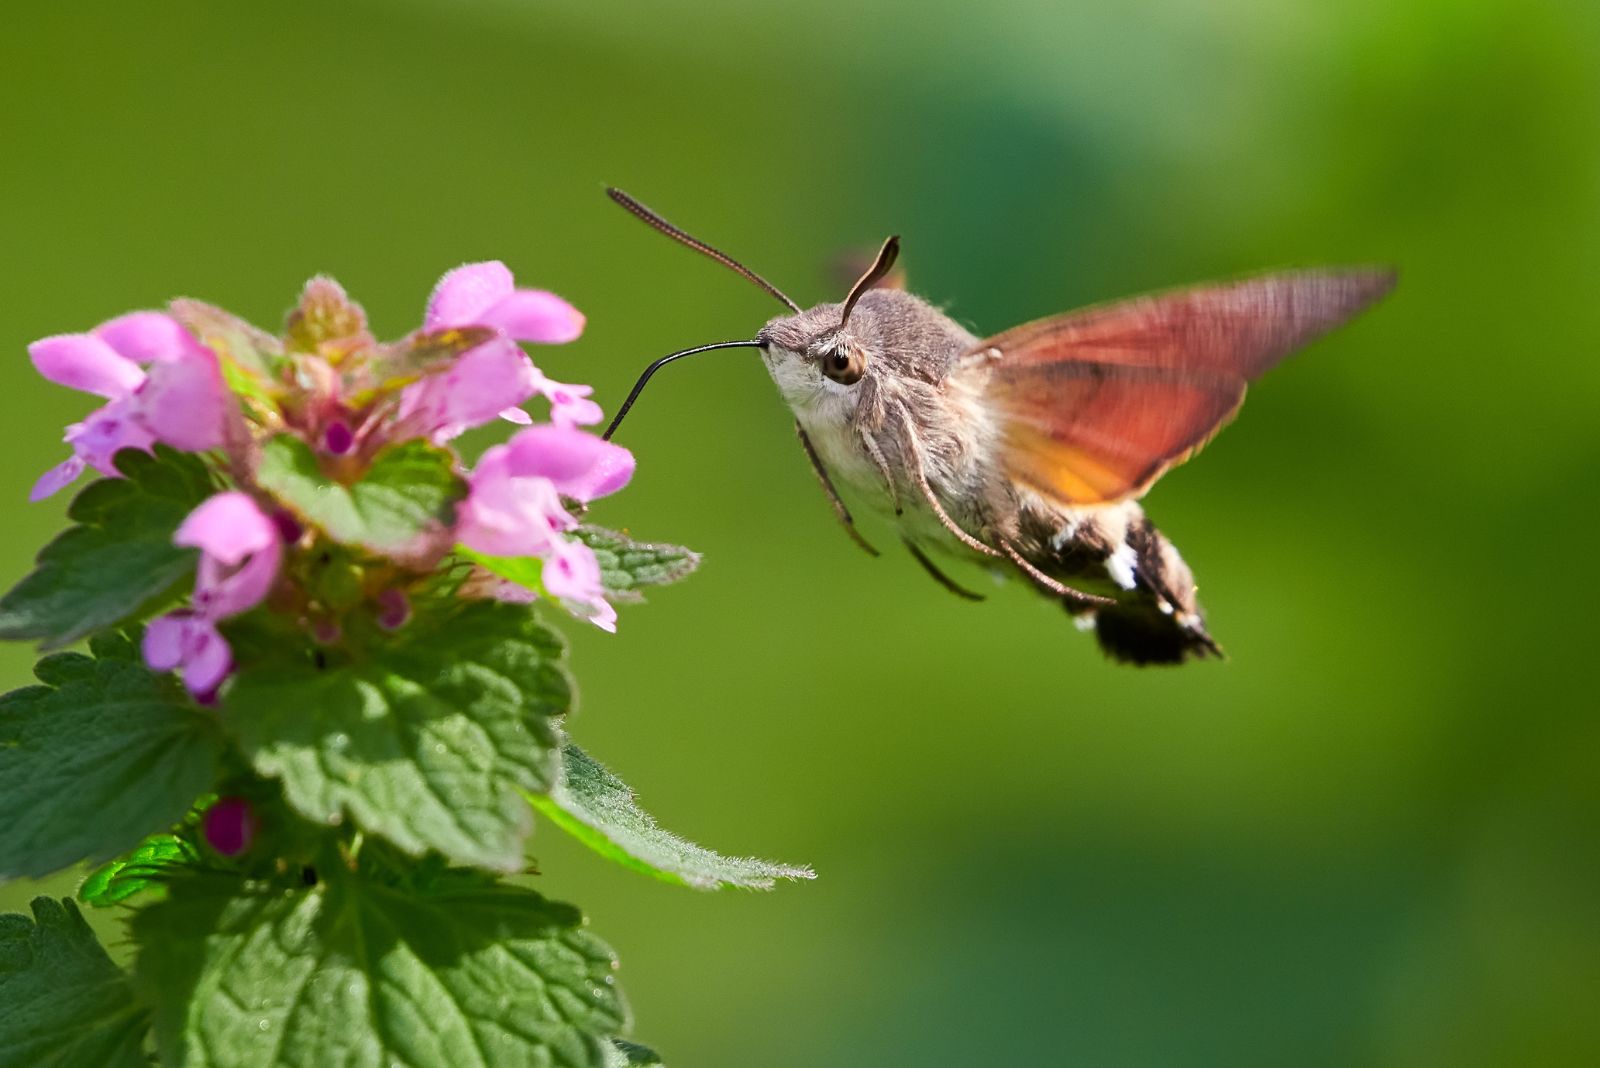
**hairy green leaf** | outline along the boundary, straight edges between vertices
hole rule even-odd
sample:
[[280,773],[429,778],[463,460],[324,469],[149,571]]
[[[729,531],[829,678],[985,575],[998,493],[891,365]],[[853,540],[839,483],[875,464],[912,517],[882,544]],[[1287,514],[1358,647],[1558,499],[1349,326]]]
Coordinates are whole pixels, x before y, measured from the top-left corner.
[[637,805],[633,791],[620,779],[570,742],[562,750],[564,773],[560,784],[546,796],[529,795],[529,800],[538,811],[602,855],[659,879],[700,889],[716,889],[726,886],[756,889],[771,889],[776,879],[811,879],[815,874],[808,867],[784,865],[752,858],[728,858],[682,839],[659,827],[653,818]]
[[39,639],[46,650],[58,648],[134,616],[172,593],[192,572],[198,554],[172,545],[172,536],[186,515],[210,495],[214,487],[201,459],[158,445],[154,456],[132,448],[119,453],[115,461],[125,478],[97,480],[78,494],[67,512],[75,524],[49,543],[38,555],[37,567],[0,600],[0,639]]
[[99,861],[134,847],[142,838],[180,822],[199,794],[212,786],[223,741],[212,714],[193,705],[173,678],[153,674],[139,661],[131,641],[107,636],[94,642],[95,657],[63,652],[42,659],[34,669],[42,684],[0,696],[0,876],[40,876],[82,860]]
[[608,1068],[609,1037],[626,1027],[627,1010],[613,980],[615,960],[608,947],[584,930],[577,909],[548,901],[532,891],[457,872],[420,889],[387,886],[339,871],[334,864],[331,882],[293,890],[241,885],[216,876],[175,880],[166,900],[142,911],[133,921],[139,986],[155,1007],[156,1035],[164,1063],[200,1068],[339,1065],[462,1068],[520,1065]]
[[[700,562],[700,554],[675,545],[638,543],[619,533],[595,526],[581,526],[572,534],[594,550],[606,595],[615,602],[642,601],[638,587],[675,582],[692,572]],[[543,559],[535,557],[501,557],[484,554],[458,545],[454,552],[498,576],[545,595],[542,579]]]
[[620,1039],[614,1039],[607,1068],[665,1068],[664,1063],[660,1057],[654,1050],[639,1044]]
[[593,549],[601,570],[603,584],[609,596],[636,594],[640,586],[669,584],[681,580],[697,568],[701,560],[700,554],[679,546],[661,543],[643,543],[634,541],[625,535],[602,527],[586,525],[575,530],[573,535]]
[[462,863],[509,871],[520,868],[531,819],[517,791],[547,792],[558,776],[560,735],[556,721],[571,705],[571,692],[558,639],[526,607],[487,601],[454,601],[425,607],[396,634],[348,630],[341,647],[320,650],[316,657],[268,659],[241,673],[225,697],[225,718],[259,773],[282,780],[285,799],[310,819],[335,823],[347,813],[362,829],[378,833],[414,855],[430,848]]
[[158,834],[145,839],[130,853],[106,863],[89,874],[78,891],[79,900],[94,907],[110,907],[146,891],[163,889],[163,879],[177,867],[194,862],[197,858],[195,848],[173,834]]
[[294,435],[282,434],[266,442],[257,476],[260,484],[305,521],[320,528],[336,541],[365,547],[383,555],[411,557],[446,548],[444,544],[435,545],[454,521],[455,506],[466,494],[466,483],[455,473],[452,453],[419,440],[397,444],[380,451],[360,480],[348,487],[324,474],[310,445]]
[[32,901],[33,920],[20,914],[0,914],[0,1055],[0,1068],[136,1068],[147,1064],[141,1048],[150,1024],[148,1012],[136,1004],[128,977],[113,964],[72,902],[40,897]]

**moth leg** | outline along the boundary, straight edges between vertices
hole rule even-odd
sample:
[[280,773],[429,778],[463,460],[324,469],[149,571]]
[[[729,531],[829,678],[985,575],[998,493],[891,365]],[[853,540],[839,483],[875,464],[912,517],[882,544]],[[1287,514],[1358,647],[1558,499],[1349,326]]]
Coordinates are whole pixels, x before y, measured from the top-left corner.
[[1001,548],[1006,556],[1021,569],[1030,580],[1043,591],[1059,597],[1078,605],[1103,607],[1117,604],[1115,599],[1087,593],[1065,585],[1041,571],[1030,562],[1008,541],[1003,538],[1000,541]]
[[943,573],[923,551],[910,538],[902,538],[906,547],[933,579],[950,592],[965,600],[977,602],[984,601],[986,596],[970,590],[960,585]]
[[955,523],[938,499],[927,479],[923,454],[918,439],[906,412],[901,408],[901,425],[912,462],[910,466],[918,487],[942,525],[964,544],[981,554],[995,557],[1002,556],[1000,552],[978,540]]
[[876,557],[881,554],[856,530],[851,513],[838,493],[827,471],[802,425],[796,420],[795,427],[799,440],[814,471],[840,522],[851,539],[869,555]]

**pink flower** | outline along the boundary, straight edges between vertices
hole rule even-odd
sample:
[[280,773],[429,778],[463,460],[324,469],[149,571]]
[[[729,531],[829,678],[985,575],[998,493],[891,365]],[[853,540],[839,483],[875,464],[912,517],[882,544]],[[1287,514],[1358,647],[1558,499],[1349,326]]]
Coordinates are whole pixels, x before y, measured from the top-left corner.
[[[537,389],[551,404],[551,421],[560,426],[591,425],[601,422],[603,415],[600,405],[588,399],[593,387],[561,383],[544,376],[542,372],[536,372],[538,376]],[[522,409],[513,409],[521,418],[510,416],[506,413],[501,413],[502,417],[524,424],[532,421]]]
[[250,802],[239,797],[225,797],[215,801],[202,816],[202,833],[207,843],[222,856],[235,857],[247,851],[253,843],[260,823]]
[[107,398],[107,403],[67,429],[64,437],[74,454],[36,481],[29,500],[39,501],[72,483],[87,466],[111,478],[119,475],[112,462],[116,452],[124,448],[149,449],[156,440],[192,452],[221,446],[229,397],[216,356],[171,317],[157,312],[134,312],[103,324],[90,333],[46,337],[28,347],[35,368],[50,381]]
[[592,550],[583,542],[561,539],[552,554],[546,558],[541,574],[541,580],[547,592],[562,602],[568,610],[609,632],[616,632],[616,610],[605,600],[600,568]]
[[281,565],[282,547],[278,526],[244,493],[233,491],[214,495],[190,513],[174,535],[174,544],[201,549],[191,609],[176,611],[152,621],[143,640],[143,654],[148,665],[157,671],[181,670],[185,686],[198,700],[209,701],[233,667],[231,649],[214,624],[258,605],[270,591]]
[[485,327],[495,331],[497,336],[460,356],[448,369],[437,372],[405,388],[401,397],[400,418],[436,441],[445,441],[498,415],[515,422],[528,423],[528,416],[516,406],[544,388],[546,380],[516,343],[520,341],[554,344],[570,342],[581,334],[585,317],[564,300],[546,291],[516,288],[511,271],[499,260],[464,265],[447,273],[434,288],[425,314],[424,329],[430,331],[468,327]]
[[599,566],[588,546],[562,536],[578,525],[562,504],[563,496],[585,502],[619,490],[633,474],[634,459],[629,451],[568,425],[539,425],[519,431],[508,443],[487,450],[469,479],[469,496],[460,508],[456,537],[461,544],[486,555],[514,557],[536,556],[545,560],[541,576],[546,591],[571,611],[607,630],[615,630],[616,612],[604,598]]
[[554,547],[560,534],[578,525],[560,502],[563,496],[586,502],[618,490],[630,479],[635,463],[630,451],[571,427],[543,425],[523,429],[505,444],[487,449],[469,480],[469,495],[460,508],[456,540],[477,551],[496,556],[543,556]]
[[185,687],[198,699],[208,704],[233,667],[231,649],[212,621],[188,610],[179,610],[154,619],[147,628],[142,643],[142,652],[147,665],[157,671],[181,670]]

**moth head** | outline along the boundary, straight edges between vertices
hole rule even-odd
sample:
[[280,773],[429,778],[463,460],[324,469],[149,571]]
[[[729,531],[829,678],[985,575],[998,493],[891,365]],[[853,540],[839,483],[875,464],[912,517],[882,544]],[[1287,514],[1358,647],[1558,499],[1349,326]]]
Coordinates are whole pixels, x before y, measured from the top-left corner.
[[848,387],[858,384],[871,370],[873,341],[878,334],[871,302],[856,313],[861,298],[891,272],[899,250],[899,236],[892,236],[885,241],[872,265],[855,281],[842,304],[823,304],[804,312],[771,320],[756,336],[770,367],[783,385],[783,365],[798,359],[837,386]]
[[615,202],[658,231],[734,271],[785,305],[793,314],[773,319],[753,339],[698,346],[661,357],[646,368],[602,436],[609,440],[649,380],[662,366],[688,356],[719,349],[758,348],[768,369],[792,404],[802,402],[829,391],[848,391],[871,373],[873,362],[871,339],[879,335],[868,306],[853,322],[852,317],[861,298],[889,274],[898,255],[898,236],[891,237],[884,243],[872,265],[855,282],[842,304],[826,304],[805,311],[774,285],[739,262],[675,226],[623,192],[612,188],[606,193]]

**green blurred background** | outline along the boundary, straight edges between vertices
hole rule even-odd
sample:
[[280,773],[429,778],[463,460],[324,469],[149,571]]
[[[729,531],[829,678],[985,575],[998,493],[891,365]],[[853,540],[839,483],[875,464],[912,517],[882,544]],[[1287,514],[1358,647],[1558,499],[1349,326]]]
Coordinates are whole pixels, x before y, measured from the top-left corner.
[[[0,50],[0,395],[9,462],[0,476],[0,571],[8,585],[60,524],[66,496],[30,508],[23,496],[88,400],[34,378],[25,344],[186,293],[274,325],[310,273],[336,274],[390,336],[412,328],[435,276],[460,261],[497,256],[590,314],[581,343],[538,355],[552,375],[595,383],[611,408],[648,358],[695,343],[747,336],[777,308],[753,288],[644,229],[600,195],[613,182],[766,273],[804,302],[839,297],[827,263],[899,231],[912,286],[981,330],[1135,291],[1294,262],[1393,261],[1403,274],[1391,300],[1259,386],[1239,423],[1147,501],[1194,567],[1229,663],[1141,672],[1108,666],[1053,606],[1016,588],[975,607],[950,597],[897,552],[869,560],[837,531],[771,386],[749,354],[725,353],[665,373],[621,435],[641,461],[635,483],[597,518],[705,551],[702,574],[625,612],[617,637],[569,627],[584,699],[572,733],[632,782],[667,825],[716,848],[814,863],[820,879],[765,895],[698,895],[612,868],[545,827],[535,838],[545,892],[582,904],[621,956],[640,1035],[681,1068],[708,1066],[1435,1064],[1600,1064],[1600,739],[1592,520],[1600,450],[1600,4],[1473,1],[938,3],[454,4],[29,4],[9,12]],[[0,683],[27,683],[30,650],[3,648]],[[13,885],[0,898],[15,908],[37,887]]]

